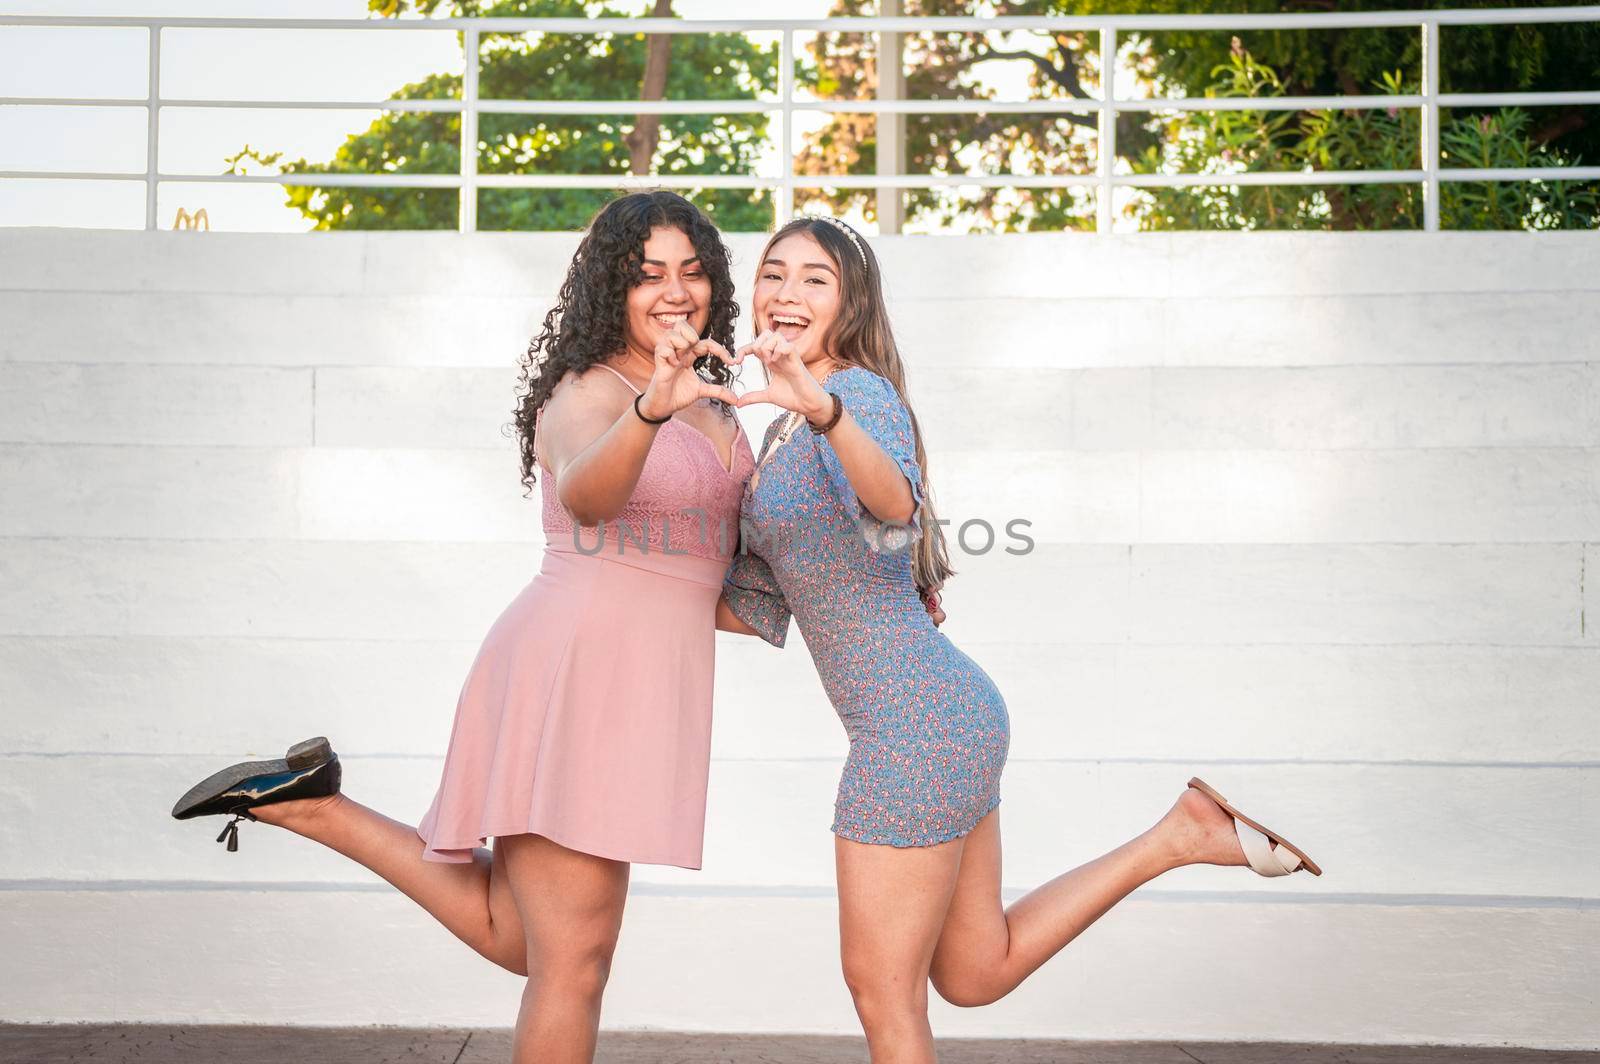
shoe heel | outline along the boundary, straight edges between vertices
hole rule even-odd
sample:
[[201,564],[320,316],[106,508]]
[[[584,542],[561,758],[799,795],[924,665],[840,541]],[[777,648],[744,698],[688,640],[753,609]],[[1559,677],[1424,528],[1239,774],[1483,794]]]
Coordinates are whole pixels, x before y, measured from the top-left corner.
[[297,771],[313,767],[330,759],[334,755],[328,739],[319,736],[290,746],[284,758],[289,769]]

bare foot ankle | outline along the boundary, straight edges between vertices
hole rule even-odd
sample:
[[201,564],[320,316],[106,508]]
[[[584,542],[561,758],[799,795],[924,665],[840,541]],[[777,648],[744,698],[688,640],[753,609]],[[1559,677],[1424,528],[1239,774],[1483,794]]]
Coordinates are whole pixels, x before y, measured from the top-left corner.
[[1193,788],[1186,788],[1157,826],[1157,830],[1165,835],[1176,865],[1205,864],[1232,866],[1246,865],[1247,861],[1239,842],[1232,817],[1206,795]]
[[342,794],[336,793],[328,796],[290,800],[254,808],[250,812],[260,822],[282,827],[303,834],[318,820],[322,818],[342,800]]

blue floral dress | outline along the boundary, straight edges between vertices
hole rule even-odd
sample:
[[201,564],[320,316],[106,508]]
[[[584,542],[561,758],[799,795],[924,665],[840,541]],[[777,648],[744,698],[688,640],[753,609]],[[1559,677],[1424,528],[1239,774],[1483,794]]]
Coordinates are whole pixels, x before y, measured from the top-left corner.
[[[784,420],[780,418],[767,433],[759,475],[741,504],[741,548],[725,580],[724,595],[734,613],[775,646],[784,646],[791,613],[798,623],[827,693],[847,731],[851,748],[839,785],[833,831],[841,837],[870,845],[928,846],[963,836],[999,803],[999,784],[1009,745],[1009,723],[1004,701],[988,676],[937,629],[923,605],[912,576],[911,554],[920,528],[881,523],[861,506],[831,445],[803,425],[768,456]],[[919,504],[923,488],[910,415],[887,379],[853,366],[830,375],[823,387],[840,396],[853,419],[900,465]]]

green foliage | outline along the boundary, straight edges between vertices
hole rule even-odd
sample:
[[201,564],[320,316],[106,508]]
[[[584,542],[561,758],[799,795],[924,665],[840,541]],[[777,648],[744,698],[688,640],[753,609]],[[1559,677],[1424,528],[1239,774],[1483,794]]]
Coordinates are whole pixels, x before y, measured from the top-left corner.
[[[486,36],[481,43],[479,97],[507,99],[616,100],[638,97],[643,77],[647,38],[618,24],[614,32]],[[483,174],[571,174],[615,176],[619,185],[629,176],[630,152],[624,139],[633,127],[633,115],[480,114],[478,170]],[[460,165],[461,116],[450,113],[396,112],[382,113],[366,130],[350,135],[328,162],[293,160],[281,163],[283,173],[458,173]],[[452,189],[390,189],[286,186],[287,202],[322,229],[451,229],[457,226],[458,196]],[[666,97],[741,101],[776,83],[776,48],[754,45],[742,36],[692,34],[673,37]],[[767,132],[767,115],[757,114],[663,116],[652,173],[680,175],[753,173]],[[480,189],[478,204],[479,229],[571,230],[580,228],[615,192],[602,189]],[[444,6],[452,15],[498,17],[582,17],[619,22],[629,16],[598,0],[414,0],[413,8],[427,15]],[[689,194],[725,230],[765,230],[773,223],[771,197],[751,190],[700,190]],[[460,99],[461,77],[441,73],[397,90],[391,99]],[[381,16],[401,13],[400,0],[369,0],[369,7]]]
[[[1231,96],[1415,93],[1420,75],[1420,30],[1410,27],[1369,29],[1254,31],[1236,35],[1192,30],[1122,36],[1123,60],[1132,63],[1139,85],[1118,84],[1118,95]],[[1123,113],[1116,128],[1119,163],[1135,173],[1212,173],[1299,170],[1417,169],[1420,165],[1419,112],[1399,111]],[[1407,228],[1421,225],[1420,187],[1415,184],[1159,189],[1133,193],[1125,213],[1141,228]],[[1092,116],[992,114],[908,116],[905,155],[909,173],[1073,173],[1096,166]],[[924,33],[906,37],[907,95],[934,98],[993,98],[984,73],[1000,62],[1029,62],[1028,96],[1041,99],[1083,98],[1099,90],[1098,40],[1083,34],[986,34]],[[1600,85],[1600,23],[1444,28],[1442,84],[1446,91],[1547,91]],[[956,203],[945,189],[906,193],[908,218],[938,224],[961,212],[996,231],[1084,226],[1093,216],[1092,198],[1077,190],[987,190]],[[1600,109],[1562,105],[1524,114],[1520,124],[1493,117],[1493,157],[1525,157],[1542,166],[1600,158]],[[1508,182],[1481,224],[1501,227],[1596,226],[1587,206],[1599,184],[1566,182],[1516,187]],[[904,0],[907,15],[1074,15],[1196,13],[1190,0]],[[847,97],[872,95],[876,77],[873,43],[835,36],[816,43],[817,87]],[[807,171],[873,173],[876,130],[870,118],[834,123],[812,142]],[[1343,11],[1506,6],[1501,0],[1361,0],[1337,5]],[[1204,6],[1207,13],[1305,11],[1303,0],[1224,0]],[[1485,190],[1446,183],[1440,200],[1444,224],[1467,224],[1465,203]],[[874,213],[873,193],[853,190],[822,196],[832,208]],[[834,14],[875,14],[875,0],[835,0]],[[1465,128],[1485,111],[1457,114],[1448,129]]]
[[[1216,175],[1317,170],[1415,169],[1420,145],[1417,112],[1392,109],[1337,111],[1228,110],[1181,112],[1166,120],[1159,140],[1130,162],[1132,171],[1141,174],[1187,173]],[[1415,228],[1420,225],[1420,203],[1411,184],[1372,184],[1342,185],[1222,185],[1140,190],[1130,213],[1143,229],[1340,229]],[[1286,94],[1277,72],[1259,62],[1235,40],[1227,62],[1217,67],[1203,95],[1209,98],[1275,97]],[[1398,74],[1384,75],[1375,91],[1393,94],[1402,90]]]
[[[1133,161],[1133,172],[1229,174],[1326,170],[1416,169],[1420,155],[1419,113],[1411,109],[1302,111],[1298,112],[1233,110],[1190,112],[1171,119],[1162,140]],[[1211,186],[1142,190],[1131,214],[1144,229],[1419,229],[1422,207],[1418,187],[1408,182],[1315,186]],[[1445,228],[1498,229],[1593,228],[1600,199],[1593,186],[1572,182],[1512,182],[1473,184],[1441,183],[1441,225]],[[1560,152],[1540,149],[1530,138],[1530,117],[1524,110],[1508,109],[1495,116],[1455,116],[1444,123],[1440,137],[1444,165],[1475,167],[1528,167],[1570,164]],[[1216,68],[1205,96],[1243,98],[1284,95],[1279,77],[1236,42],[1228,62]],[[1373,94],[1397,95],[1407,88],[1399,72],[1388,72],[1372,89]]]
[[[1600,227],[1600,188],[1593,183],[1569,181],[1526,181],[1518,182],[1451,182],[1441,185],[1441,224],[1447,228],[1482,230],[1516,228],[1539,230]],[[1511,108],[1494,115],[1457,118],[1441,128],[1441,150],[1446,165],[1476,168],[1531,168],[1578,164],[1559,150],[1538,150],[1529,136],[1530,118],[1526,111]]]

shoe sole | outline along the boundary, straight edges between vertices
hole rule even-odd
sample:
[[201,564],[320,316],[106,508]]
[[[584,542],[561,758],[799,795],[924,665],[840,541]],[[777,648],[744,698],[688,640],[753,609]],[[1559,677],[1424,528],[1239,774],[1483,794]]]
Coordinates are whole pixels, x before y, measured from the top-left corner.
[[172,816],[181,820],[184,814],[221,792],[228,790],[252,776],[275,772],[296,771],[311,768],[330,759],[334,755],[328,739],[318,736],[290,746],[283,759],[240,763],[219,771],[194,786],[180,798],[173,808]]
[[1197,790],[1208,797],[1233,818],[1244,823],[1267,837],[1274,843],[1283,847],[1298,857],[1306,870],[1314,876],[1320,877],[1323,873],[1321,867],[1300,849],[1287,841],[1284,837],[1243,814],[1218,792],[1198,777],[1193,777],[1189,782],[1188,786]]

